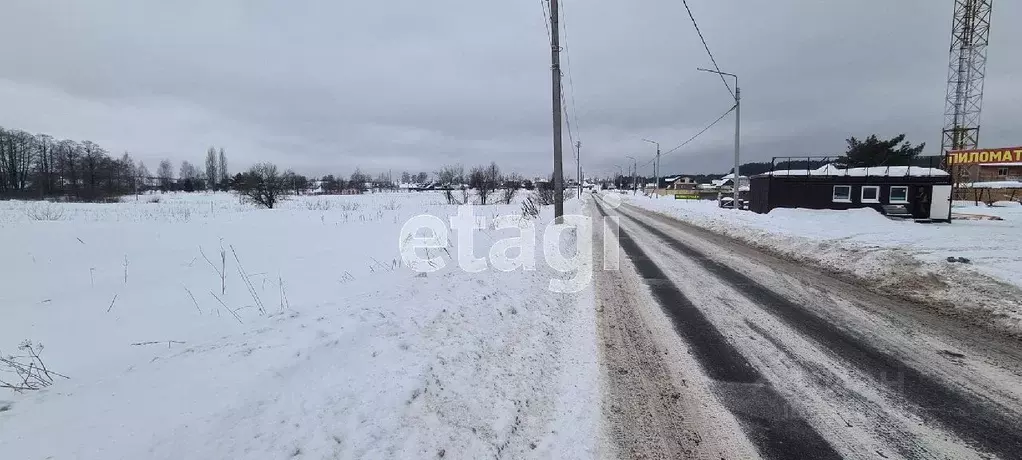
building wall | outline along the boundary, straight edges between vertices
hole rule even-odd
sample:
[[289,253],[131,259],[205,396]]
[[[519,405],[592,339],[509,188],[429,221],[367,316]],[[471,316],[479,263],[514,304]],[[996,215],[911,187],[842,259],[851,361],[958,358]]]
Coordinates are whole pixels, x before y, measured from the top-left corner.
[[989,165],[990,166],[982,165],[978,167],[978,181],[982,182],[991,181],[1022,180],[1022,165],[1003,166]]
[[[934,184],[950,184],[950,177],[851,177],[845,176],[823,177],[780,177],[760,176],[752,179],[749,209],[759,213],[766,213],[775,208],[835,209],[872,208],[882,212],[884,205],[890,204],[890,192],[892,186],[908,186],[907,203],[895,203],[903,204],[917,217],[927,217],[929,212],[929,195]],[[849,202],[833,202],[834,185],[848,185],[851,189]],[[862,190],[864,186],[879,186],[879,203],[862,202]]]

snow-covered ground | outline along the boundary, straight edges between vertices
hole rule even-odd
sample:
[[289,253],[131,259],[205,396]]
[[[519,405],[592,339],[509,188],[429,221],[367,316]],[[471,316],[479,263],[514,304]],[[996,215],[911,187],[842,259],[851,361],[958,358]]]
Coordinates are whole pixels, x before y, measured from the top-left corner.
[[[546,289],[550,278],[567,278],[540,261],[536,270],[464,272],[453,262],[458,245],[452,236],[445,269],[419,276],[401,264],[399,230],[410,217],[426,213],[446,219],[457,210],[436,193],[385,193],[359,196],[303,197],[284,202],[278,210],[257,209],[228,194],[174,194],[145,196],[116,204],[58,204],[0,201],[0,238],[7,242],[0,271],[0,354],[12,354],[24,339],[46,345],[42,355],[47,367],[69,377],[44,390],[17,394],[0,388],[0,458],[190,459],[229,458],[477,458],[493,456],[579,458],[595,457],[599,435],[598,363],[591,295],[557,294]],[[490,227],[473,233],[477,254],[484,256],[494,241],[514,234]],[[522,215],[518,205],[473,206],[476,216]],[[541,239],[552,210],[546,208],[536,222]]]
[[[713,201],[676,200],[669,197],[651,198],[643,196],[621,195],[627,202],[671,216],[771,251],[791,259],[813,263],[827,270],[864,280],[881,292],[930,302],[952,314],[966,314],[970,319],[1014,333],[1022,333],[1022,204],[1003,202],[993,207],[962,202],[954,206],[953,213],[995,216],[1004,220],[955,220],[949,224],[925,224],[889,219],[870,209],[846,210],[774,209],[768,215],[722,209]],[[968,264],[957,262],[959,256],[968,259]],[[948,262],[949,257],[956,257],[956,262]]]

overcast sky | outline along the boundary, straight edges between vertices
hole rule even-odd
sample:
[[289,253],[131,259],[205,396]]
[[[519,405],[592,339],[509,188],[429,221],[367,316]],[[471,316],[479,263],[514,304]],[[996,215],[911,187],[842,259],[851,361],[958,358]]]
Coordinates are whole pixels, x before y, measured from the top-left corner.
[[[0,126],[100,143],[115,155],[128,151],[154,169],[160,158],[200,163],[208,145],[223,146],[235,171],[258,161],[271,161],[307,174],[348,174],[357,167],[370,172],[433,171],[442,163],[480,164],[495,160],[502,168],[532,175],[550,173],[551,159],[549,49],[540,0],[391,0],[387,1],[315,0],[1,0],[5,19],[0,31]],[[839,154],[847,136],[908,134],[910,141],[927,143],[927,154],[939,151],[953,0],[863,0],[852,2],[800,0],[689,0],[690,5],[722,70],[741,75],[743,160],[769,160],[770,156]],[[660,141],[665,150],[685,140],[733,104],[719,78],[694,70],[710,64],[680,0],[562,0],[577,117],[584,164],[592,174],[609,174],[631,154],[650,159],[655,148],[640,141],[644,137]],[[1022,103],[1022,60],[1017,59],[1022,40],[1011,20],[1022,17],[1019,2],[997,2],[994,11],[981,139],[984,146],[1022,145],[1019,120]],[[732,160],[733,118],[726,119],[690,145],[662,159],[665,173],[727,171]],[[566,171],[574,169],[565,132]]]

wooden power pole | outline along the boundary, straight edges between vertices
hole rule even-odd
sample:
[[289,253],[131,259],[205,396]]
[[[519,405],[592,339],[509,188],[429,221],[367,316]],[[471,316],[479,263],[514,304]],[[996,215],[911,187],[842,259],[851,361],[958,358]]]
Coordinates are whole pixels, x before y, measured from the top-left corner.
[[562,154],[562,129],[561,82],[559,34],[559,19],[558,0],[549,0],[550,4],[552,77],[553,133],[553,163],[554,211],[555,219],[560,219],[563,215],[564,188],[563,183]]

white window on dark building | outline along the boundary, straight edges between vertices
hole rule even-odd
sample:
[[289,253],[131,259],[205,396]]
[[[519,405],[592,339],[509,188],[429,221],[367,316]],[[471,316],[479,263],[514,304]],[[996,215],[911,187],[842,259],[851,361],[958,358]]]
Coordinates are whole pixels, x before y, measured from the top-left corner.
[[851,203],[851,186],[847,185],[835,185],[833,188],[833,192],[832,201],[836,202]]
[[1007,176],[1008,172],[1008,168],[1006,167],[1002,167],[997,169],[997,174],[999,177],[1003,177]]
[[861,203],[879,203],[879,194],[880,186],[863,186],[861,190]]
[[894,204],[908,204],[908,186],[891,186],[890,189],[890,194],[889,203]]

